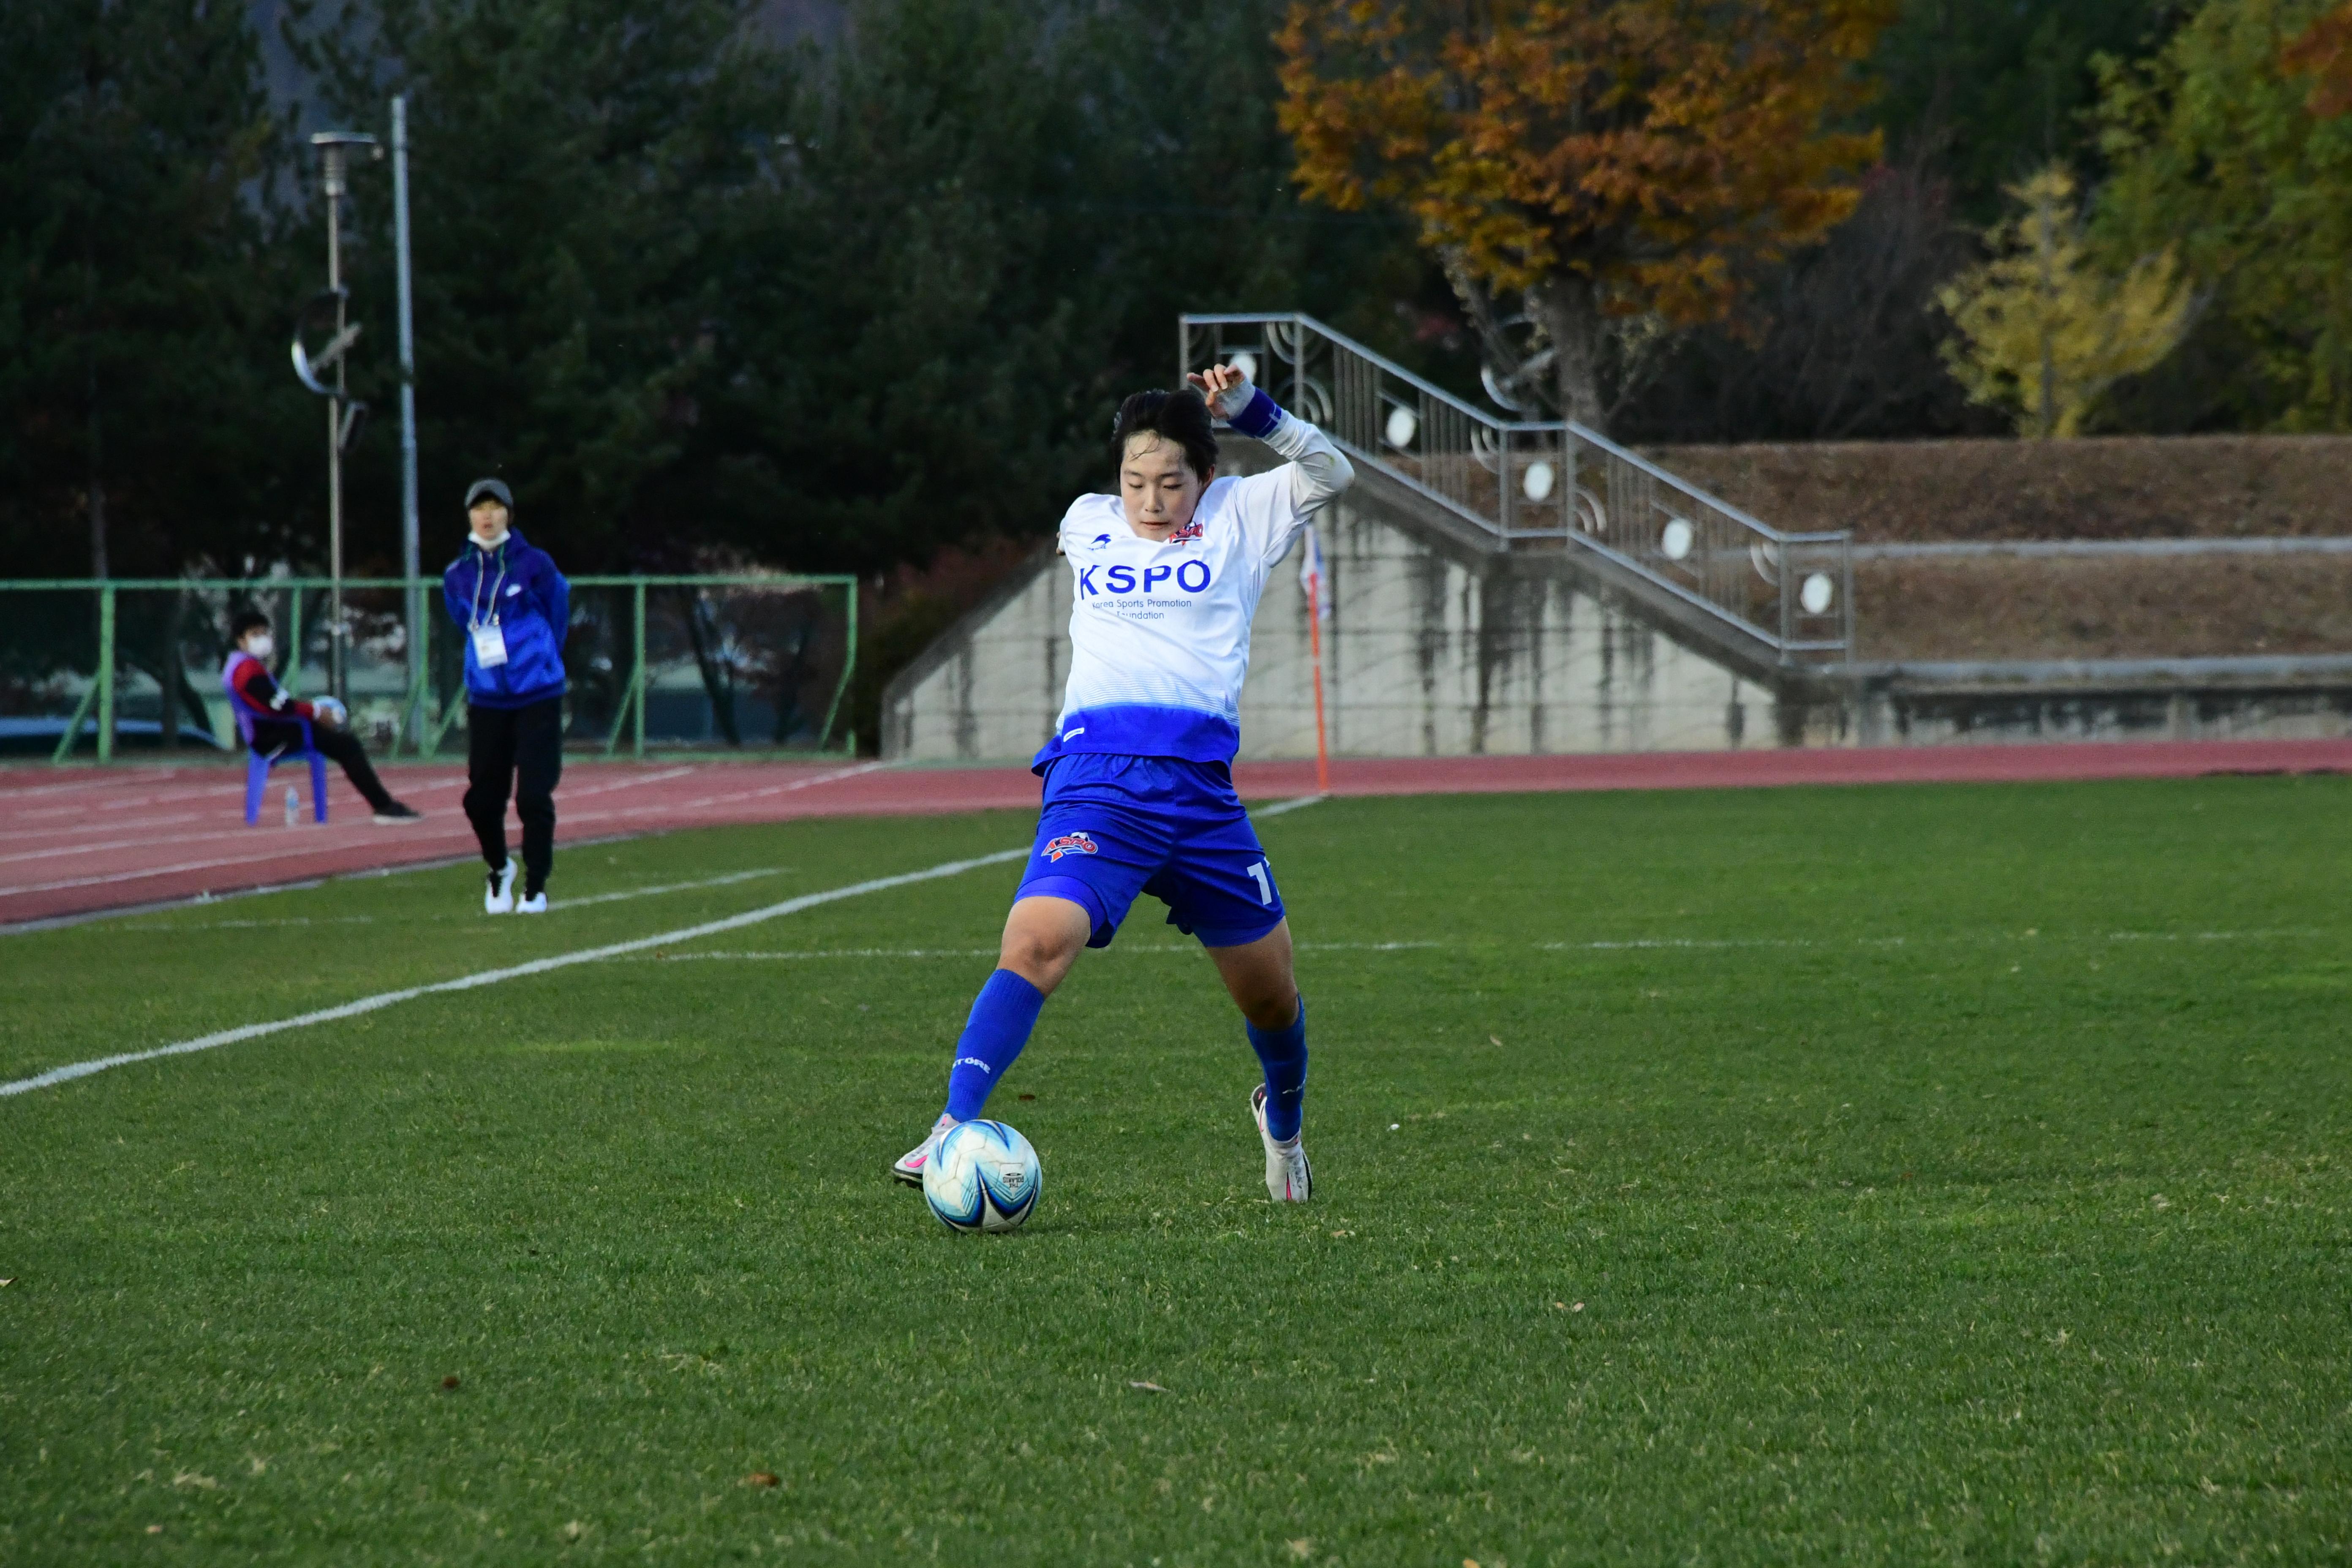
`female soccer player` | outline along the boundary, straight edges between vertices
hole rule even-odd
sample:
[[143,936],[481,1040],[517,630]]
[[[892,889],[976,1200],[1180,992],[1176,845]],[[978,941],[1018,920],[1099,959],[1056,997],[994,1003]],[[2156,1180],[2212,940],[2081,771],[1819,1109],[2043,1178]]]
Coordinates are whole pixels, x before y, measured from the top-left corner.
[[[1027,1040],[1042,1008],[1085,947],[1106,947],[1139,891],[1166,902],[1170,923],[1202,941],[1240,1010],[1265,1075],[1249,1102],[1265,1149],[1266,1186],[1275,1202],[1306,1201],[1312,1182],[1300,1135],[1307,1059],[1304,1009],[1293,978],[1292,943],[1273,872],[1230,779],[1253,616],[1266,582],[1307,515],[1352,484],[1353,468],[1319,430],[1280,409],[1231,364],[1188,376],[1188,389],[1136,393],[1120,405],[1113,435],[1120,493],[1079,497],[1062,519],[1059,542],[1075,575],[1071,667],[1056,731],[1032,764],[1045,781],[1036,840],[1003,934],[998,967],[981,990],[955,1050],[946,1107],[928,1138],[892,1166],[896,1178],[917,1185],[940,1135],[977,1115]],[[1235,429],[1265,442],[1290,462],[1250,479],[1217,478],[1210,397]]]

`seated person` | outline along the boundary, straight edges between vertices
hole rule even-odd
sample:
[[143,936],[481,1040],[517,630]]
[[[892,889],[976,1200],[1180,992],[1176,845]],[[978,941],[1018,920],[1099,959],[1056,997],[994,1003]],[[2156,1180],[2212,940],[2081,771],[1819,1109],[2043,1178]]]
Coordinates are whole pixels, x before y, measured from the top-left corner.
[[226,683],[249,712],[255,752],[268,755],[301,749],[303,737],[297,720],[310,720],[314,750],[340,764],[351,782],[366,799],[377,823],[400,824],[420,820],[422,814],[392,797],[380,782],[358,741],[343,726],[341,704],[330,698],[316,704],[295,699],[279,686],[266,663],[275,648],[268,617],[256,609],[241,611],[232,622],[233,647],[225,669]]

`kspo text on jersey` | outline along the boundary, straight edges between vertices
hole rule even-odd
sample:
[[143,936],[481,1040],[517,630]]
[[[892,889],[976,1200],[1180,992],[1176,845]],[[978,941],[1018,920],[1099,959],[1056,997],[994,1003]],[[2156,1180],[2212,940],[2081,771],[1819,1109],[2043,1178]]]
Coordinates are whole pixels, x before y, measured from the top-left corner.
[[1192,558],[1171,566],[1165,564],[1146,565],[1139,570],[1123,563],[1087,565],[1076,570],[1076,593],[1087,599],[1102,595],[1129,595],[1139,592],[1148,596],[1162,584],[1172,580],[1176,588],[1187,594],[1196,595],[1207,592],[1215,577],[1208,562]]

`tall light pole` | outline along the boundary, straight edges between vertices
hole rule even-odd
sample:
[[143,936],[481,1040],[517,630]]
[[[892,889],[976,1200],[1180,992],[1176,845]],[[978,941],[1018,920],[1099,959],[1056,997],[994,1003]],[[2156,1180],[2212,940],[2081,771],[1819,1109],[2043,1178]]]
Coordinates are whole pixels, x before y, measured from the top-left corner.
[[[407,102],[405,94],[392,99],[392,142],[395,222],[400,386],[404,575],[409,580],[405,592],[408,691],[422,694],[424,594],[418,580],[421,568],[415,385],[414,322],[407,169]],[[420,701],[402,717],[403,727],[415,727],[414,738],[421,746],[424,722]]]
[[[339,352],[333,355],[334,385],[328,397],[331,587],[330,641],[330,689],[340,701],[347,700],[345,666],[348,634],[342,602],[343,559],[341,458],[364,416],[364,405],[347,400],[346,354]],[[340,204],[348,188],[348,161],[354,149],[376,147],[376,138],[359,132],[327,131],[314,133],[310,139],[321,157],[321,190],[327,204],[329,247],[329,292],[334,296],[335,343],[345,349],[357,333],[347,321],[348,292],[342,285],[340,249]]]

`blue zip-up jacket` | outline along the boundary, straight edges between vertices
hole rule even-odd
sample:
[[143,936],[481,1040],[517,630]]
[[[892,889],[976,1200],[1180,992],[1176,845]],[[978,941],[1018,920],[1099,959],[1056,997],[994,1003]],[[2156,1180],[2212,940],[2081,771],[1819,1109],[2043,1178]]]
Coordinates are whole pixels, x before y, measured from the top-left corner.
[[[569,584],[546,552],[529,544],[512,526],[498,550],[486,552],[469,541],[444,574],[446,608],[464,638],[466,683],[469,704],[490,709],[514,709],[563,694],[567,686],[562,645],[569,622]],[[507,661],[486,668],[480,666],[470,633],[478,615],[482,625],[496,621],[503,634]]]

